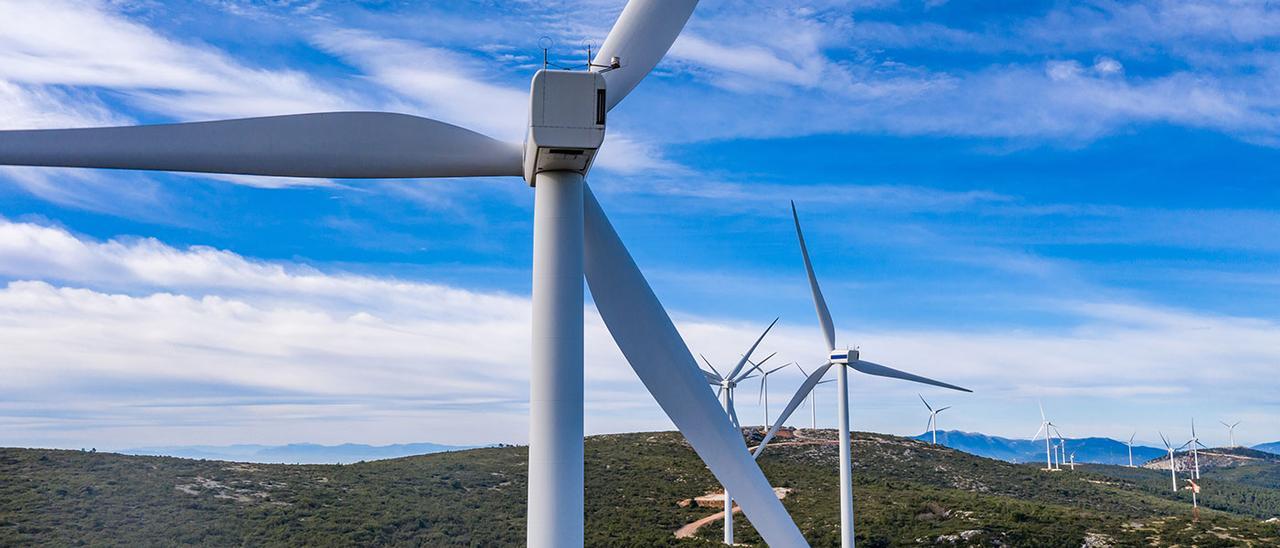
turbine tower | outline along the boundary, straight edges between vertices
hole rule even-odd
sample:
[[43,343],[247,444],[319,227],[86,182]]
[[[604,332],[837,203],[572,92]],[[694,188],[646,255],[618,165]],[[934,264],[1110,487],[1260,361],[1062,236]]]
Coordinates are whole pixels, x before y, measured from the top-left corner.
[[854,535],[850,453],[851,447],[848,406],[848,382],[847,369],[853,369],[866,374],[908,380],[966,392],[970,390],[862,360],[857,349],[852,347],[837,349],[835,341],[835,331],[831,315],[820,289],[807,249],[794,203],[792,202],[792,213],[800,249],[825,344],[825,363],[816,368],[806,379],[789,403],[787,407],[756,449],[754,454],[758,458],[772,437],[794,410],[817,385],[830,368],[837,365],[837,378],[840,494],[841,510],[841,544],[843,548],[852,548],[854,544]]
[[932,444],[937,445],[937,423],[936,419],[937,415],[951,407],[951,405],[934,410],[923,397],[922,395],[918,394],[918,396],[922,402],[930,412],[926,430],[932,432]]
[[536,548],[584,545],[583,377],[584,275],[602,321],[639,378],[718,480],[729,488],[766,543],[776,546],[804,546],[805,540],[749,455],[743,440],[706,386],[692,355],[586,183],[586,177],[605,137],[606,117],[662,60],[693,12],[697,0],[629,0],[586,71],[539,70],[532,77],[524,144],[504,142],[448,123],[410,115],[381,112],[330,112],[204,122],[101,128],[0,131],[0,165],[130,169],[315,178],[413,178],[522,177],[534,190],[529,455],[526,545]]
[[1038,402],[1038,405],[1042,419],[1039,428],[1031,441],[1035,441],[1043,434],[1045,438],[1046,456],[1046,470],[1051,471],[1055,469],[1053,462],[1052,443],[1051,439],[1052,435],[1051,429],[1057,428],[1052,422],[1048,421],[1044,412],[1042,404]]
[[1242,421],[1237,421],[1231,424],[1228,424],[1224,421],[1220,421],[1221,424],[1228,429],[1229,433],[1229,447],[1237,447],[1234,441],[1234,428]]
[[1165,446],[1169,456],[1172,486],[1173,491],[1176,493],[1178,489],[1177,483],[1176,472],[1175,450],[1171,445],[1167,438],[1160,432],[1160,436]]
[[1136,437],[1136,430],[1131,436],[1127,442],[1129,462],[1129,467],[1134,467],[1133,460],[1133,455],[1132,450],[1134,438]]
[[[775,318],[734,366],[727,375],[722,375],[705,356],[699,355],[710,369],[702,372],[710,384],[717,386],[717,396],[723,397],[723,407],[734,427],[741,436],[740,424],[736,414],[734,396],[737,385],[741,382],[753,377],[753,373],[757,371],[764,362],[773,357],[773,353],[749,369],[745,367],[750,361],[751,356],[767,334],[777,322],[779,318]],[[724,505],[725,509],[723,542],[727,545],[734,545],[733,512],[733,499],[727,486],[724,486]]]

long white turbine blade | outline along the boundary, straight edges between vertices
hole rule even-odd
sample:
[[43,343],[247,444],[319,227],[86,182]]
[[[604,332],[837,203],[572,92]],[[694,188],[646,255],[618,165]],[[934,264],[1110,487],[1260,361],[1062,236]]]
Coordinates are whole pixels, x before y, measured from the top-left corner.
[[855,362],[851,362],[848,366],[862,373],[878,376],[901,379],[966,392],[972,392],[971,390],[939,381],[916,375],[877,364],[861,360]]
[[[1031,441],[1037,441],[1042,433],[1044,433],[1046,429],[1045,427],[1045,423],[1042,422],[1040,427],[1036,432]],[[1047,432],[1046,435],[1047,437]]]
[[939,414],[944,411],[951,408],[953,406],[947,406],[938,409],[933,413],[938,414]]
[[795,364],[789,363],[772,369],[764,373],[765,376],[770,375],[787,367]]
[[775,494],[761,470],[750,457],[740,431],[732,427],[726,414],[705,389],[693,356],[587,186],[584,193],[584,270],[595,305],[617,345],[648,390],[718,480],[733,496],[767,544],[780,547],[807,546],[805,539]]
[[753,457],[758,458],[771,439],[775,436],[778,430],[783,426],[790,416],[808,396],[833,364],[829,363],[819,367],[806,378],[765,436],[753,452]]
[[764,392],[766,381],[767,374],[762,377],[761,383],[759,385],[758,399],[757,402],[758,405],[762,403],[764,399]]
[[709,360],[703,355],[699,353],[699,356],[707,366],[711,368],[720,379],[724,378]]
[[750,357],[764,338],[776,323],[780,320],[776,318],[764,331],[741,358],[739,362],[735,366],[730,373],[727,378],[734,379],[743,368],[748,361]]
[[918,396],[922,402],[931,412],[931,414],[934,410],[922,396],[922,395],[918,394]]
[[721,383],[722,379],[717,375],[708,371],[700,369],[710,384],[717,385]]
[[331,112],[190,123],[91,128],[0,131],[0,164],[60,167],[105,168],[324,178],[387,178],[521,176],[522,149],[518,144],[502,142],[473,131],[434,120],[409,115],[377,112]]
[[592,62],[592,71],[599,71],[610,65],[613,58],[618,57],[621,67],[604,73],[606,84],[606,104],[610,110],[634,89],[664,57],[684,27],[697,4],[697,0],[629,0]]
[[1042,422],[1046,422],[1046,418],[1044,410],[1042,404],[1042,402],[1038,401],[1038,405],[1040,413],[1042,418]]
[[794,222],[804,263],[816,310],[827,346],[828,351],[835,350],[835,337],[834,328],[830,313],[817,281],[807,249],[794,202],[791,202]]
[[731,404],[729,407],[729,415],[733,425],[737,426],[741,424],[736,414],[736,406]]

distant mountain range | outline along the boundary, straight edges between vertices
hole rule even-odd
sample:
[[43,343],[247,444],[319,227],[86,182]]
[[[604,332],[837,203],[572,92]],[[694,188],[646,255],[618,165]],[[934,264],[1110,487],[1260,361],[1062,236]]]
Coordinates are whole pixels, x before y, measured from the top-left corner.
[[1280,441],[1272,442],[1256,445],[1252,447],[1254,449],[1271,453],[1280,454]]
[[[1006,438],[962,431],[938,431],[938,443],[974,455],[1017,463],[1030,462],[1043,462],[1045,458],[1045,444],[1043,440],[1036,441]],[[1128,464],[1128,449],[1125,443],[1108,438],[1090,437],[1065,440],[1068,454],[1074,452],[1076,463],[1118,464]],[[1137,465],[1166,454],[1164,449],[1135,445],[1133,449],[1133,460]],[[927,442],[932,440],[932,433],[925,433],[914,438]]]
[[122,454],[153,456],[164,456],[199,459],[259,463],[304,464],[344,464],[474,448],[474,446],[457,446],[429,443],[416,443],[376,446],[361,444],[324,445],[304,443],[276,446],[244,444],[221,446],[192,445],[185,446],[148,447],[120,450]]

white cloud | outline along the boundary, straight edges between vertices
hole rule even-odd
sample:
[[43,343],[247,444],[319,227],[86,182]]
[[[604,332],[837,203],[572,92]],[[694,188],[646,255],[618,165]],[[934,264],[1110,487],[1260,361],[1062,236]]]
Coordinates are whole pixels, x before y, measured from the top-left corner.
[[[526,297],[464,290],[435,284],[321,271],[301,265],[255,261],[228,251],[205,248],[176,249],[154,240],[93,241],[56,228],[8,221],[0,223],[0,277],[12,280],[0,292],[0,374],[6,379],[0,411],[0,434],[13,442],[77,446],[117,444],[259,441],[371,441],[517,441],[523,439],[526,421],[529,301]],[[910,329],[842,331],[842,341],[860,343],[867,358],[976,389],[985,408],[1036,397],[1141,397],[1148,405],[1176,407],[1193,386],[1200,396],[1246,411],[1277,388],[1268,374],[1279,356],[1272,322],[1134,305],[1056,302],[1050,306],[1077,319],[1072,327],[1031,331]],[[670,427],[626,366],[597,316],[587,311],[588,427],[594,431]],[[718,363],[734,361],[763,325],[676,315],[691,348]],[[778,360],[811,363],[817,338],[804,318],[778,326],[761,350],[780,353]],[[858,409],[897,405],[921,387],[859,376]],[[861,424],[896,431],[913,428],[887,416]],[[784,400],[799,376],[773,384],[775,403]],[[990,432],[1017,428],[1007,418],[980,427]],[[1081,429],[1102,419],[1082,414],[1072,425]],[[356,424],[359,429],[325,430],[324,424]],[[740,413],[756,416],[748,398]]]

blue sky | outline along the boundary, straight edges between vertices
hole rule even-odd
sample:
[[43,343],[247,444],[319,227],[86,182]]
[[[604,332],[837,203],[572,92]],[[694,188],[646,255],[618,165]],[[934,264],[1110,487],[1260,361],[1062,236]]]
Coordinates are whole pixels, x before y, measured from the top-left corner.
[[[1261,2],[703,2],[664,62],[610,117],[609,135],[590,183],[695,352],[730,362],[775,315],[783,320],[761,349],[807,365],[821,359],[820,341],[789,220],[788,199],[797,201],[842,342],[861,345],[867,358],[974,388],[975,395],[953,395],[874,378],[857,378],[852,393],[856,428],[917,434],[927,419],[914,394],[957,406],[941,427],[1026,437],[1034,431],[1040,398],[1066,434],[1158,439],[1156,429],[1182,434],[1188,421],[1243,420],[1237,438],[1251,444],[1279,438],[1280,291],[1280,191],[1274,181],[1280,149],[1280,9]],[[526,436],[532,193],[520,180],[336,181],[4,168],[0,179],[0,444],[115,448],[145,445],[312,442],[523,442]],[[0,127],[31,128],[196,120],[331,110],[389,110],[432,117],[514,141],[522,137],[528,81],[540,62],[539,36],[554,38],[553,58],[568,63],[584,59],[583,40],[601,43],[623,2],[114,1],[5,2],[0,8]],[[594,432],[669,428],[589,307],[587,425]],[[779,406],[801,377],[788,371],[770,387]],[[759,416],[752,398],[742,398],[741,417]]]

